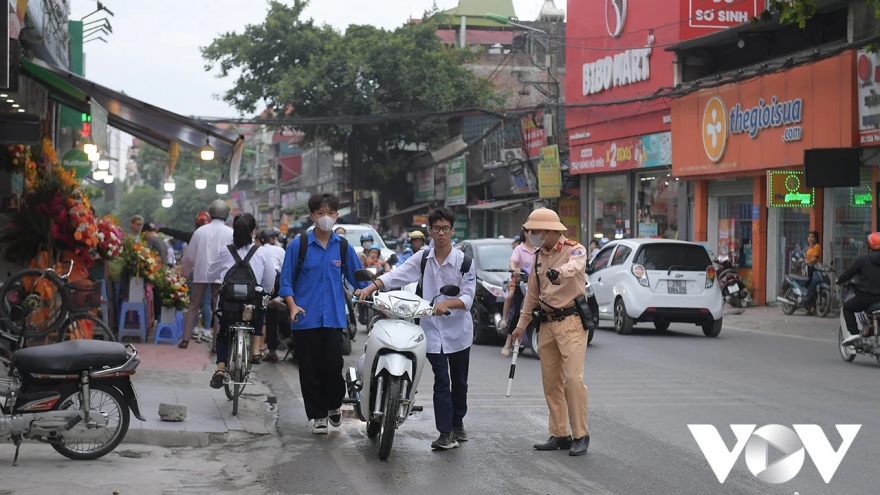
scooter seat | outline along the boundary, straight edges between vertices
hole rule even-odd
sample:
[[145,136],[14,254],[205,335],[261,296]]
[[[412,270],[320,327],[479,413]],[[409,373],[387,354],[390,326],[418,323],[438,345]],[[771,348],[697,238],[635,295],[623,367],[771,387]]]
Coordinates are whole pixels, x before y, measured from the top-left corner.
[[865,313],[870,314],[874,314],[880,312],[880,302],[876,302],[871,305],[866,309]]
[[807,285],[811,280],[811,278],[806,276],[794,275],[789,275],[790,279],[793,281],[798,283],[802,285]]
[[89,340],[73,340],[60,343],[23,349],[14,353],[12,357],[12,363],[20,372],[27,373],[52,374],[72,374],[105,366],[112,367],[124,364],[129,358],[126,348],[121,343]]

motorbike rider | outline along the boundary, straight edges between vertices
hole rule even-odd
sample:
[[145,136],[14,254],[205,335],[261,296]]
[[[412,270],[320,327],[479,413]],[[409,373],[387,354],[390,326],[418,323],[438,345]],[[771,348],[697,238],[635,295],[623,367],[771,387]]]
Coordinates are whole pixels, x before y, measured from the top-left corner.
[[815,268],[817,264],[821,263],[822,253],[821,246],[819,243],[819,235],[817,231],[811,231],[808,235],[808,242],[809,246],[806,252],[805,258],[800,260],[807,268],[809,280],[805,296],[801,302],[803,306],[807,307],[808,311],[812,313],[812,305],[811,301],[817,286],[823,281],[821,273]]
[[402,266],[404,262],[417,252],[424,248],[426,239],[425,235],[420,231],[416,230],[411,232],[408,237],[408,241],[410,246],[399,258],[395,266],[397,267]]
[[843,340],[842,344],[849,344],[857,341],[862,337],[859,333],[855,313],[864,311],[874,303],[880,301],[880,232],[874,232],[868,236],[867,240],[870,252],[861,256],[842,274],[837,278],[837,284],[841,284],[858,276],[858,281],[854,292],[854,296],[845,302],[842,308],[843,314],[850,336]]
[[375,244],[370,246],[367,252],[367,256],[365,261],[363,264],[364,268],[377,268],[383,272],[387,272],[391,271],[390,265],[381,257],[381,247]]
[[[514,248],[510,260],[511,278],[509,284],[507,296],[504,303],[502,313],[502,319],[499,325],[502,330],[508,327],[508,316],[510,311],[510,307],[516,291],[516,285],[521,276],[521,271],[530,271],[534,258],[534,253],[536,249],[530,242],[526,229],[523,227],[519,236],[522,242]],[[513,342],[512,337],[509,333],[501,352],[503,357],[509,357],[510,347]]]

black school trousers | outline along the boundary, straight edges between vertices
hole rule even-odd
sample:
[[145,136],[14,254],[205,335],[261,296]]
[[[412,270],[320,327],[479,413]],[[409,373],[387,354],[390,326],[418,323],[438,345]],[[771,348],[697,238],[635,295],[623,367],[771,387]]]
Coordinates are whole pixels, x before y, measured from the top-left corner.
[[291,331],[295,346],[300,378],[301,391],[308,420],[328,418],[328,412],[341,407],[345,391],[345,384],[342,373],[344,362],[342,351],[342,329],[334,328],[319,328]]

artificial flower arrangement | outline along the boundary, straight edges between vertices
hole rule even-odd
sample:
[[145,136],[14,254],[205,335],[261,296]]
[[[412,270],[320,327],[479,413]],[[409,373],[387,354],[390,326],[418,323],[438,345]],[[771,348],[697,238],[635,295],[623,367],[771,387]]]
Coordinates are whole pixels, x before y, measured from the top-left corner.
[[162,280],[161,269],[162,271],[162,262],[158,255],[146,245],[142,238],[138,237],[126,237],[123,242],[123,247],[121,256],[123,267],[123,274],[131,278],[140,277],[144,278],[147,282],[154,286],[159,284]]
[[156,278],[154,285],[154,289],[158,291],[158,295],[161,299],[162,307],[173,308],[178,311],[183,311],[189,307],[189,292],[186,280],[177,268],[166,267],[162,269]]
[[99,256],[105,260],[111,260],[118,256],[122,253],[124,235],[118,225],[118,223],[113,217],[108,215],[97,222],[97,229],[98,245],[96,249]]

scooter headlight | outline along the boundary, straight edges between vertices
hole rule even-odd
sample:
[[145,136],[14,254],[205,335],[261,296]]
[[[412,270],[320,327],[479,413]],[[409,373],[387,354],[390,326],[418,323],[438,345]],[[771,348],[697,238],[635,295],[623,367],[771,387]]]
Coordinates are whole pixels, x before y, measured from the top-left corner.
[[393,303],[392,310],[394,314],[400,317],[408,318],[415,317],[417,309],[418,309],[419,303],[415,301],[410,301],[400,300]]

